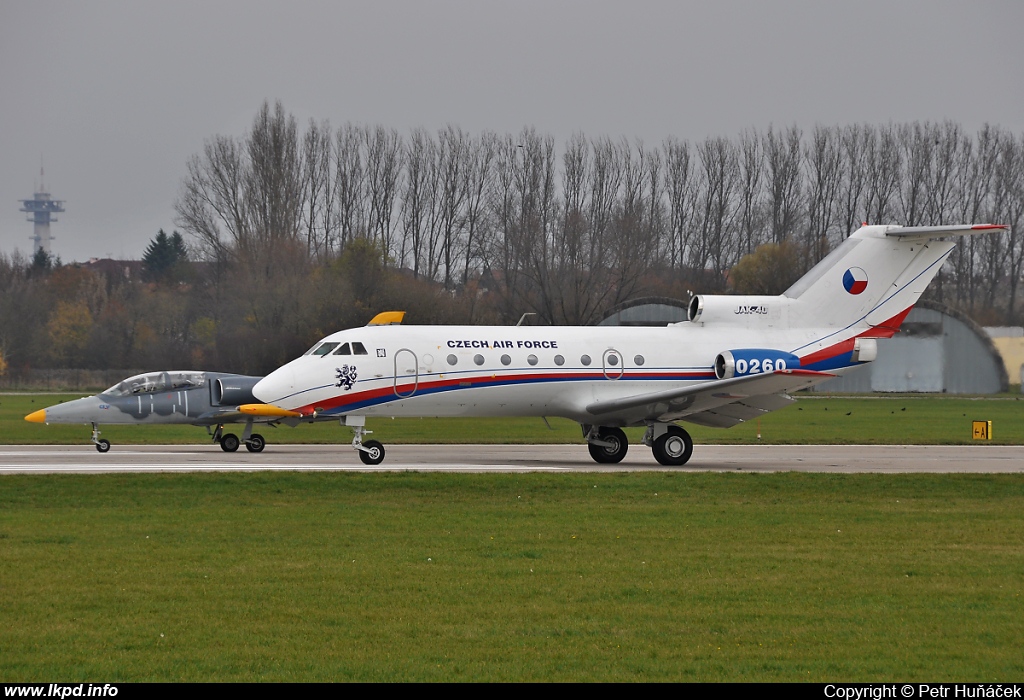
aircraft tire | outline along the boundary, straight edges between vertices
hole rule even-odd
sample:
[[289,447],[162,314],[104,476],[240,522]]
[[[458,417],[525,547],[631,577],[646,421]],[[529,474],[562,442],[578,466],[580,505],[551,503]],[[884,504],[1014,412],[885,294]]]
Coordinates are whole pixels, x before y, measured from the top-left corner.
[[611,447],[607,447],[588,443],[588,448],[594,461],[603,464],[613,464],[621,462],[628,450],[628,441],[625,434],[620,428],[606,427],[599,430],[599,436],[601,440],[615,444]]
[[220,445],[223,451],[228,452],[234,452],[238,450],[240,443],[238,437],[231,433],[225,433],[220,440]]
[[358,450],[359,456],[362,462],[367,465],[377,465],[384,461],[385,451],[384,446],[379,442],[375,440],[369,440],[362,443],[362,446],[367,450]]
[[250,440],[246,444],[246,448],[249,452],[256,453],[262,452],[266,444],[263,436],[254,433],[250,436]]
[[674,425],[668,426],[667,432],[655,440],[652,449],[655,458],[662,466],[681,466],[687,463],[693,452],[693,440],[686,430]]
[[111,446],[110,442],[105,439],[99,439],[95,444],[97,451],[101,453],[105,453],[109,451]]

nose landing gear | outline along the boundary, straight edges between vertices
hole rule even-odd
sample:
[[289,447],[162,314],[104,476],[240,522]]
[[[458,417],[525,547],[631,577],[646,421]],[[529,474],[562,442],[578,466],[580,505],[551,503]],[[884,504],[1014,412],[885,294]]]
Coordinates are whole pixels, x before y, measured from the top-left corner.
[[377,440],[363,440],[363,436],[373,432],[365,429],[365,416],[343,416],[340,420],[340,424],[352,427],[354,434],[352,447],[357,450],[361,461],[367,465],[374,466],[383,462],[385,455],[385,447]]
[[110,450],[111,444],[108,440],[99,438],[100,432],[97,423],[92,423],[92,432],[91,441],[95,446],[98,452],[102,453],[106,453]]

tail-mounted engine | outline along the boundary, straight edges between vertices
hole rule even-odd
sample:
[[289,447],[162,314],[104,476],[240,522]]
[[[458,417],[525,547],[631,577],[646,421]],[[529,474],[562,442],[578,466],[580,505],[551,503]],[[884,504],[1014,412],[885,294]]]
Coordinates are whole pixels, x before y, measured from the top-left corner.
[[725,379],[762,373],[769,373],[779,370],[800,368],[800,360],[796,355],[778,350],[766,349],[737,349],[739,350],[724,351],[716,356],[714,366],[717,379]]
[[724,295],[697,295],[691,299],[687,312],[687,320],[694,323],[769,328],[783,326],[789,322],[790,311],[796,300],[783,296]]

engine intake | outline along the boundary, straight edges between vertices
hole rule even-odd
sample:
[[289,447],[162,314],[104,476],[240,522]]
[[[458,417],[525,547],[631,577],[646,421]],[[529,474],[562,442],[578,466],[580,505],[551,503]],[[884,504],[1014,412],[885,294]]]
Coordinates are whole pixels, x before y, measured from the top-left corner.
[[218,378],[213,384],[213,405],[224,405],[231,406],[258,403],[263,403],[254,397],[252,390],[256,383],[260,382],[261,377],[236,376],[238,377],[226,377]]
[[769,373],[779,370],[800,368],[800,359],[795,355],[782,351],[770,349],[754,349],[741,349],[722,352],[716,356],[714,366],[716,377],[721,379],[765,373]]

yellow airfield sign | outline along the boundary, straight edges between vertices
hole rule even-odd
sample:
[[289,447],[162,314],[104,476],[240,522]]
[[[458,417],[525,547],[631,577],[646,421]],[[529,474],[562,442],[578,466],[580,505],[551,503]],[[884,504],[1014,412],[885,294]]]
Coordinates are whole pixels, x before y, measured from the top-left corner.
[[992,421],[976,420],[973,423],[973,439],[978,440],[992,440]]

